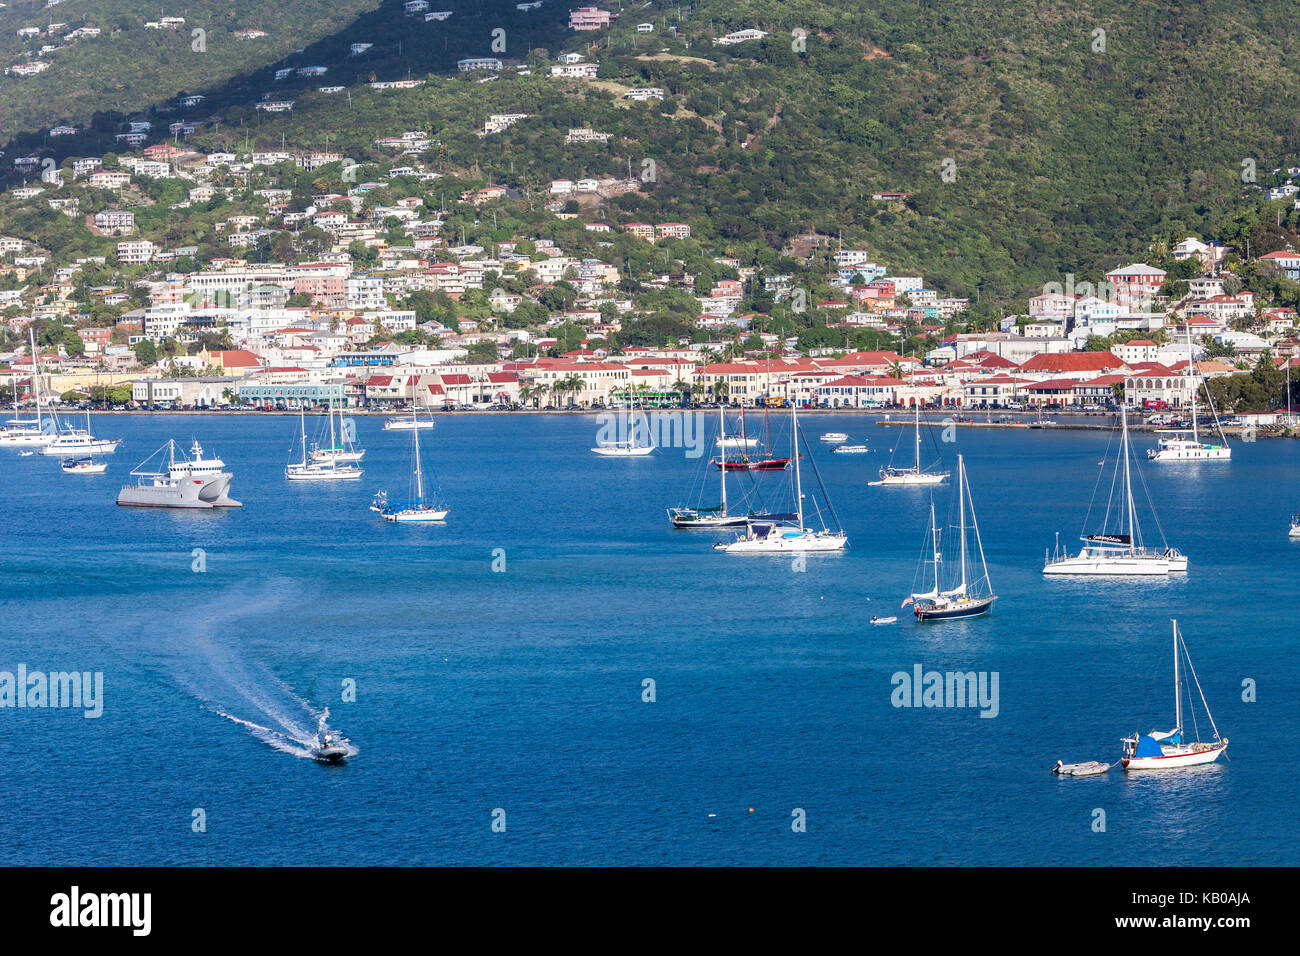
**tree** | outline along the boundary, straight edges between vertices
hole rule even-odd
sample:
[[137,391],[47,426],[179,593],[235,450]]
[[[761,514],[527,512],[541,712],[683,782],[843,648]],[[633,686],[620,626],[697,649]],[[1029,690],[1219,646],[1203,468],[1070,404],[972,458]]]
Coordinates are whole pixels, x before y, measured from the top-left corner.
[[136,356],[137,362],[143,367],[148,367],[154,365],[158,360],[158,351],[154,343],[148,340],[142,340],[133,345],[133,350]]

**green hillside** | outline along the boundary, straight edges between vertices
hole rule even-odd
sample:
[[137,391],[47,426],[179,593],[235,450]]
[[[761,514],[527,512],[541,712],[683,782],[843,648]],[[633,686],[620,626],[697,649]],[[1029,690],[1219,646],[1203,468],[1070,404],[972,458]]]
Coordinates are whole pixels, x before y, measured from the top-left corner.
[[[190,139],[203,146],[337,146],[355,158],[388,156],[373,141],[408,130],[428,130],[438,143],[426,158],[446,171],[449,202],[472,182],[495,182],[537,191],[555,177],[653,172],[650,182],[598,213],[609,221],[689,221],[696,236],[739,253],[785,247],[793,236],[814,231],[868,249],[898,272],[919,271],[947,293],[1005,301],[1049,282],[1142,255],[1153,239],[1209,229],[1241,206],[1243,162],[1252,160],[1262,185],[1272,168],[1300,158],[1300,80],[1288,26],[1299,3],[1037,2],[1023,3],[898,0],[847,9],[823,2],[703,0],[689,9],[661,2],[626,8],[611,30],[579,36],[565,29],[566,4],[519,13],[512,2],[459,6],[445,24],[403,16],[400,2],[390,0],[316,41],[301,30],[303,53],[271,56],[254,71],[230,61],[201,81],[142,53],[133,65],[150,92],[107,93],[84,79],[69,89],[57,70],[3,83],[0,111],[7,114],[14,85],[45,83],[39,101],[14,105],[14,116],[87,122],[93,109],[139,110],[185,91],[207,93],[206,109],[221,120]],[[58,157],[111,149],[111,122],[100,122],[93,133],[64,142],[18,138],[6,150],[40,148]],[[507,71],[492,83],[454,74],[456,58],[487,55],[497,26],[505,30]],[[600,81],[561,81],[546,75],[558,52],[583,50],[594,40]],[[275,9],[321,28],[363,5],[295,3]],[[534,117],[489,138],[476,135],[488,113],[525,111]],[[606,145],[564,146],[564,131],[583,124],[614,135]],[[279,63],[330,67],[326,79],[272,81]],[[268,91],[295,99],[293,113],[267,116],[250,107]],[[745,26],[766,30],[767,39],[723,47],[708,39]],[[668,99],[628,105],[618,94],[633,84],[663,87]],[[427,78],[416,90],[372,92],[368,79]],[[353,86],[351,97],[314,92],[323,83]],[[913,194],[902,203],[871,200],[882,189]],[[347,54],[357,40],[376,43],[362,57]],[[532,76],[518,76],[508,67],[527,61],[535,66]],[[642,20],[656,25],[649,37],[634,29]],[[6,35],[18,12],[3,10]],[[191,3],[188,9],[221,9],[228,6]]]

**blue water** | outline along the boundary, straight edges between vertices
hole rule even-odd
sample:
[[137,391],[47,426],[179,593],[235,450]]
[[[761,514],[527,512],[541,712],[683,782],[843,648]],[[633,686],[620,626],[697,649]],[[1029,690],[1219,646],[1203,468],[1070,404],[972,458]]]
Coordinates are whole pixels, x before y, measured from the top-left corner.
[[[703,463],[674,448],[637,461],[591,456],[597,424],[592,416],[462,416],[441,418],[426,440],[452,513],[445,526],[389,526],[367,509],[373,491],[406,492],[410,435],[359,419],[365,478],[336,486],[288,484],[281,475],[298,427],[291,417],[98,416],[95,431],[125,439],[106,476],[63,476],[52,459],[0,454],[0,669],[103,671],[105,711],[98,720],[67,710],[0,709],[0,864],[1296,864],[1297,694],[1293,585],[1300,546],[1287,540],[1300,443],[1235,444],[1230,465],[1143,467],[1167,539],[1191,556],[1187,578],[1149,583],[1061,583],[1041,577],[1044,549],[1078,535],[1108,434],[1072,431],[960,431],[944,454],[965,453],[998,604],[987,619],[920,626],[898,608],[914,582],[930,492],[866,487],[899,434],[855,415],[808,418],[810,434],[837,429],[871,445],[867,456],[814,454],[851,541],[843,555],[809,556],[800,574],[789,559],[713,553],[711,533],[672,531],[663,511],[701,478]],[[1178,618],[1218,727],[1231,741],[1229,763],[1183,772],[1060,780],[1046,770],[1056,760],[1116,760],[1121,735],[1172,725],[1170,617]],[[128,470],[168,438],[198,438],[232,467],[241,511],[197,513],[116,508],[113,499]],[[914,668],[998,672],[999,710],[894,708],[891,675]],[[360,750],[345,767],[324,767],[296,754],[326,706],[329,724]],[[899,614],[896,626],[868,627],[871,614]],[[1244,679],[1256,681],[1258,702],[1242,702]],[[791,831],[794,809],[806,812],[807,832]],[[194,548],[206,552],[206,572],[191,571]],[[492,832],[495,808],[505,810],[506,832]],[[356,702],[341,700],[345,680],[356,681]],[[641,701],[645,678],[655,681],[655,702]],[[205,811],[206,832],[193,832],[194,809]]]

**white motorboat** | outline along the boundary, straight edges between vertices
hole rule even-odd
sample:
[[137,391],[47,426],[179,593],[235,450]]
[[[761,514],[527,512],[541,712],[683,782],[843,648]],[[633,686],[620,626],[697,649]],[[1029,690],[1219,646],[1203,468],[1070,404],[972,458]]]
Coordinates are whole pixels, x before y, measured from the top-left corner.
[[[299,462],[287,465],[285,471],[286,480],[295,481],[329,481],[360,480],[364,471],[354,463],[339,462],[332,459],[320,461],[312,460],[305,432],[305,412],[300,408],[302,458]],[[331,447],[336,443],[333,433],[333,423],[331,417]]]
[[66,459],[61,463],[61,468],[64,473],[75,474],[103,474],[107,468],[107,463],[97,462],[89,458]]
[[846,442],[849,436],[845,433],[837,432],[829,432],[821,434],[820,438],[821,442],[836,443]]
[[921,455],[920,408],[919,404],[915,406],[914,461],[910,467],[894,467],[893,462],[901,444],[901,437],[891,456],[890,463],[879,471],[879,480],[867,483],[871,486],[900,486],[933,485],[941,484],[950,476],[947,471],[927,470],[923,467]]
[[837,454],[864,454],[868,452],[868,447],[864,444],[842,444],[831,449],[831,452]]
[[1290,520],[1289,537],[1295,539],[1300,539],[1300,514],[1293,514]]
[[89,412],[87,412],[87,425],[84,429],[61,423],[58,432],[52,440],[41,447],[42,454],[59,457],[76,457],[81,458],[114,453],[121,440],[97,438],[91,434]]
[[869,623],[875,626],[879,626],[897,623],[897,616],[879,617],[872,616]]
[[[956,547],[950,549],[955,562],[946,560],[942,546],[942,532],[936,520],[933,501],[931,501],[929,538],[932,546],[933,584],[929,591],[911,594],[903,603],[903,608],[910,604],[918,621],[956,620],[980,616],[989,612],[997,598],[992,590],[962,456],[958,454],[958,485],[954,505],[958,518]],[[973,564],[968,558],[968,531],[973,531],[972,546],[979,559],[978,574],[972,574]],[[955,565],[954,574],[945,582],[940,569]],[[921,568],[928,563],[923,556]],[[967,505],[971,520],[967,523]]]
[[[838,527],[838,522],[826,496],[818,474],[817,479],[822,499],[830,513],[834,527],[828,525],[818,507],[815,512],[821,523],[821,529],[810,528],[806,522],[800,463],[799,444],[800,433],[798,424],[796,403],[791,403],[792,437],[792,457],[795,463],[792,476],[794,495],[797,507],[793,523],[778,517],[756,517],[750,520],[746,532],[730,542],[720,542],[714,545],[714,549],[733,554],[754,554],[832,552],[843,550],[847,544],[847,536]],[[816,474],[816,466],[812,459],[811,450],[807,449],[808,458]]]
[[1080,535],[1084,547],[1075,555],[1061,548],[1059,532],[1054,550],[1046,559],[1043,571],[1044,575],[1077,576],[1157,576],[1186,572],[1189,559],[1179,551],[1166,545],[1160,548],[1146,547],[1143,542],[1132,491],[1131,473],[1133,466],[1127,424],[1126,409],[1121,409],[1121,449],[1116,461],[1116,474],[1110,483],[1110,493],[1101,531]]
[[[1131,737],[1123,738],[1123,756],[1120,761],[1125,770],[1175,769],[1213,763],[1226,751],[1229,740],[1220,736],[1192,665],[1176,621],[1173,620],[1174,685],[1175,693],[1175,725],[1169,732],[1134,733]],[[1213,737],[1211,741],[1201,741],[1193,719],[1196,740],[1188,741],[1184,736],[1183,688],[1184,684],[1180,669],[1180,658],[1185,661],[1211,726]],[[1187,694],[1190,709],[1192,700],[1189,686]]]
[[[137,481],[122,488],[116,502],[120,506],[160,507],[194,509],[237,508],[243,505],[230,498],[228,492],[233,478],[220,458],[205,458],[199,442],[195,441],[191,449],[192,459],[177,453],[175,440],[171,440],[130,473]],[[164,453],[167,457],[166,467],[152,470],[147,467],[151,461]]]

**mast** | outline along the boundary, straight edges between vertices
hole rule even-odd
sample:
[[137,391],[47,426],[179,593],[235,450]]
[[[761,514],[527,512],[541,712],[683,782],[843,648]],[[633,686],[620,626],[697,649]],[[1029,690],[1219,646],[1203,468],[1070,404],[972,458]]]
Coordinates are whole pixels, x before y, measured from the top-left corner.
[[305,415],[304,406],[300,404],[300,418],[301,438],[303,454],[302,464],[304,468],[308,461],[305,431]]
[[1196,376],[1194,372],[1191,341],[1190,336],[1190,327],[1186,331],[1188,350],[1188,359],[1187,363],[1188,375],[1192,385],[1191,406],[1191,418],[1193,441],[1198,442],[1196,403],[1197,393],[1199,389]]
[[725,455],[726,443],[724,410],[720,402],[719,407],[720,429],[720,471],[721,503],[723,516],[728,515],[727,502],[726,477],[726,459]]
[[936,519],[934,503],[932,497],[931,506],[931,526],[933,542],[934,586],[934,591],[936,599],[940,593],[939,570],[939,566],[941,558],[940,545],[940,535]]
[[792,400],[791,404],[792,416],[792,450],[795,466],[795,487],[797,503],[797,512],[800,530],[804,529],[804,514],[801,481],[798,436],[797,413],[797,402]]
[[964,465],[963,456],[959,453],[958,458],[959,467],[958,472],[958,500],[960,519],[960,570],[961,576],[960,593],[964,598],[967,589],[966,570],[965,508],[964,491]]
[[1173,629],[1174,680],[1175,688],[1175,701],[1176,729],[1179,733],[1180,743],[1181,739],[1182,720],[1181,711],[1181,693],[1179,659],[1179,643],[1176,619],[1172,621]]
[[328,399],[327,415],[329,423],[330,435],[330,447],[331,461],[332,463],[337,452],[334,422],[332,395]]
[[39,376],[34,338],[34,330],[29,327],[29,331],[31,346],[32,374],[32,386],[36,409],[36,422],[38,431],[43,431],[41,421],[41,409]]
[[[423,505],[423,499],[422,474],[418,434],[420,432],[418,427],[412,428],[414,439],[415,471],[415,475],[417,487],[417,495],[416,499],[417,505]],[[414,420],[414,409],[413,411],[413,422]]]
[[1121,410],[1122,430],[1122,448],[1124,459],[1124,473],[1127,504],[1128,530],[1130,538],[1129,551],[1135,550],[1137,542],[1134,502],[1131,487],[1130,462],[1129,442],[1127,424],[1127,408],[1122,406]]
[[914,469],[915,473],[919,475],[921,471],[920,460],[920,451],[919,414],[919,402],[914,406],[915,412],[915,464]]

